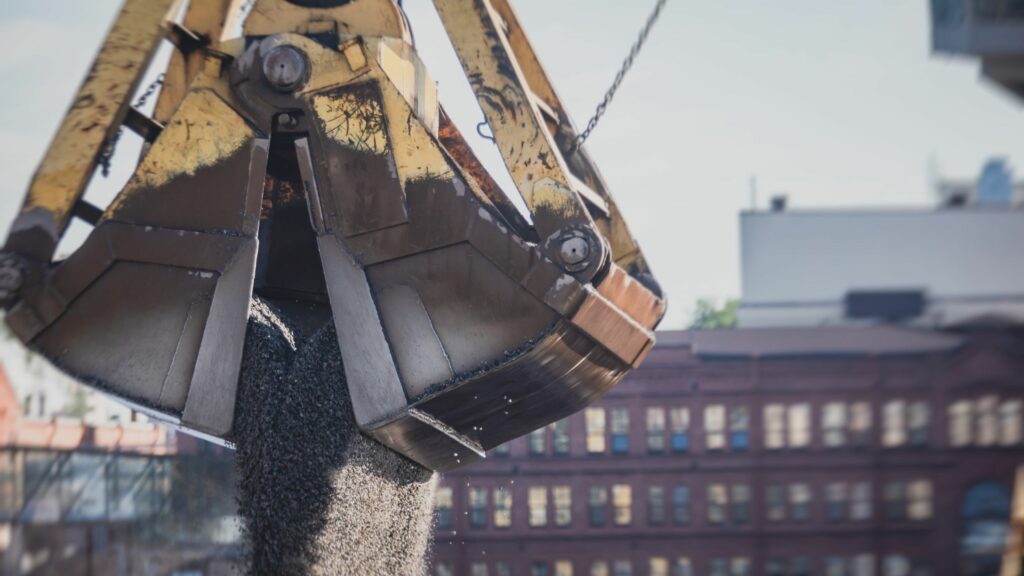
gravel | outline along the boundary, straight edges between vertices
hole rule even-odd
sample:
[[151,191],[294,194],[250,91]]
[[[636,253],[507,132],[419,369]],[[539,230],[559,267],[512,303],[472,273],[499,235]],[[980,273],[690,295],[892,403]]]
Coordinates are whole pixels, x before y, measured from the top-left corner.
[[358,575],[417,576],[425,573],[425,558],[431,534],[436,475],[361,434],[354,421],[333,323],[304,339],[268,304],[254,297],[251,307],[234,429],[239,475],[239,506],[248,553],[248,575]]

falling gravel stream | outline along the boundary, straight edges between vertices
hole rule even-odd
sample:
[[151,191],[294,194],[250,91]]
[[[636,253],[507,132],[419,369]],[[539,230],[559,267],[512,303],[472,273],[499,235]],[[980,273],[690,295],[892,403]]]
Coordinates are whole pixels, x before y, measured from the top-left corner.
[[249,576],[301,575],[418,576],[423,574],[431,530],[435,475],[361,434],[354,421],[333,324],[303,339],[267,304],[255,298],[251,307],[234,429],[239,473],[239,507],[247,544]]

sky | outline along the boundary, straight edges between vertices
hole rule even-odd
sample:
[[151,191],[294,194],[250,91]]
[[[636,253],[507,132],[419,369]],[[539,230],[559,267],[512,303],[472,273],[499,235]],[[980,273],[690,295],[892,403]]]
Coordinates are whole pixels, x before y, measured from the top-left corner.
[[[931,54],[927,0],[729,0],[725,1],[669,0],[661,19],[611,107],[587,145],[671,302],[663,328],[685,327],[697,298],[740,297],[738,212],[752,207],[751,180],[757,178],[756,206],[763,208],[773,194],[786,193],[793,208],[932,205],[930,174],[973,179],[987,157],[1004,156],[1024,172],[1024,107],[995,86],[980,79],[975,60]],[[0,193],[0,222],[11,220],[33,172],[119,6],[118,0],[0,0],[0,37],[6,38],[0,68],[5,80],[0,96],[0,171],[7,175]],[[513,0],[518,16],[577,126],[584,126],[614,75],[655,1],[570,0]],[[438,83],[442,102],[509,193],[513,189],[493,145],[475,137],[475,123],[483,118],[429,0],[404,0],[420,53]],[[92,199],[110,198],[128,176],[137,141],[126,135],[110,180],[97,179],[89,193]]]

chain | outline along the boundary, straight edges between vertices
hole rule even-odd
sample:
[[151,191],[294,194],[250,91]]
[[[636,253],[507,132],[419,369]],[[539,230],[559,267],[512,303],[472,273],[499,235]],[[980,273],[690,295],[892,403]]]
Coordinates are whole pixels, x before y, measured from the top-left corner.
[[637,39],[631,48],[621,67],[594,113],[583,132],[578,135],[571,144],[570,153],[575,153],[589,137],[606,111],[627,73],[630,69],[658,18],[667,0],[657,0],[656,5],[639,34]]
[[[116,150],[117,145],[123,133],[122,127],[109,142],[101,153],[97,163],[101,168],[101,172],[104,178],[109,177],[111,166],[111,162]],[[156,92],[159,87],[164,84],[165,74],[160,74],[147,88],[134,104],[134,108],[142,108],[147,102]]]

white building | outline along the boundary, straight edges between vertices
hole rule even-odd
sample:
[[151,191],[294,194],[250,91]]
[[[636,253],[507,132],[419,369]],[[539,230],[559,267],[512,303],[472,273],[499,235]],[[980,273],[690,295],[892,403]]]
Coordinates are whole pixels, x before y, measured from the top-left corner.
[[931,209],[819,210],[748,212],[741,215],[742,297],[737,319],[741,326],[796,326],[896,322],[926,326],[947,326],[978,320],[1024,321],[1024,210],[1004,205],[972,204]]

